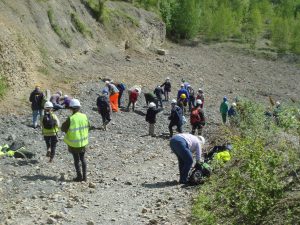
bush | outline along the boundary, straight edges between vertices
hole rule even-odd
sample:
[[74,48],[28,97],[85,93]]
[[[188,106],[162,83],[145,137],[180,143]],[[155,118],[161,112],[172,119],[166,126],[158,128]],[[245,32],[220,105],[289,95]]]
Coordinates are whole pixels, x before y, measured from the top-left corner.
[[[238,132],[232,133],[231,139],[234,148],[231,153],[232,157],[231,161],[224,165],[217,162],[213,162],[214,174],[208,183],[201,187],[199,195],[193,208],[193,215],[197,224],[261,224],[273,208],[284,197],[285,192],[291,190],[292,186],[287,181],[286,177],[300,169],[299,151],[297,151],[297,144],[288,142],[283,132],[288,131],[295,136],[299,130],[300,112],[298,106],[286,107],[279,115],[283,130],[275,126],[275,124],[272,120],[267,123],[264,114],[264,107],[248,101],[238,103],[239,121]],[[292,209],[283,209],[286,210],[294,210]]]
[[69,48],[71,47],[71,38],[69,34],[59,26],[55,20],[54,16],[54,12],[52,8],[50,8],[47,12],[49,21],[52,28],[56,34],[60,37],[61,43],[65,46]]
[[277,47],[280,52],[285,52],[289,49],[290,35],[290,25],[288,19],[279,18],[275,18],[272,25],[272,36],[271,38],[274,46]]
[[90,36],[88,37],[92,37],[93,36],[91,31],[80,19],[75,13],[71,13],[71,20],[77,30],[85,37]]

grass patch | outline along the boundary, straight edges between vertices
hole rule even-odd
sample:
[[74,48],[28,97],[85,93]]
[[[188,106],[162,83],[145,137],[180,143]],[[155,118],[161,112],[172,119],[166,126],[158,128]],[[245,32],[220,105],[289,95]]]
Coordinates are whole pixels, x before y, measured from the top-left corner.
[[69,48],[71,47],[71,41],[72,43],[71,37],[67,32],[67,31],[61,28],[57,23],[54,17],[54,12],[52,8],[50,8],[47,12],[49,21],[52,28],[56,34],[60,37],[61,43],[65,46]]
[[[214,174],[208,182],[202,186],[193,208],[193,215],[195,224],[288,224],[292,221],[291,225],[298,219],[297,212],[300,207],[293,203],[299,199],[291,197],[286,204],[290,207],[282,207],[281,202],[286,201],[287,197],[292,193],[294,195],[293,189],[299,185],[300,181],[297,175],[300,170],[300,159],[299,147],[297,138],[300,134],[300,114],[299,105],[293,104],[281,108],[278,119],[275,120],[271,117],[264,116],[265,107],[261,105],[248,101],[239,102],[238,109],[238,123],[237,127],[226,130],[234,147],[231,152],[232,160],[225,164],[215,161],[211,162],[214,169]],[[280,208],[280,214],[289,216],[279,218],[274,210]],[[277,218],[276,220],[270,223],[270,219]]]
[[50,73],[50,72],[47,67],[43,66],[38,67],[38,70],[37,71],[42,74],[47,75],[51,74]]
[[0,77],[0,99],[2,99],[5,94],[7,90],[8,86],[6,78],[4,78],[1,74]]
[[79,16],[74,13],[71,13],[71,20],[75,27],[77,31],[81,33],[84,37],[88,37],[88,36],[92,38],[93,36],[92,31],[88,28],[86,24],[85,24],[80,20]]

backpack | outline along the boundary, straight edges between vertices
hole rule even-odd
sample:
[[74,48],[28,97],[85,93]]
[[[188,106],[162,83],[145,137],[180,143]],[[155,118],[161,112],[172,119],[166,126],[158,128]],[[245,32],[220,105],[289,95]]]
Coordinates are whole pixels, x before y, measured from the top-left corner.
[[205,177],[210,177],[212,170],[208,163],[202,163],[200,164],[196,164],[192,171],[191,172],[188,179],[188,183],[191,185],[196,185],[203,184],[204,182]]
[[96,103],[98,107],[98,110],[103,110],[108,108],[109,107],[108,98],[105,96],[100,96],[97,98],[97,102]]
[[200,113],[198,109],[199,108],[196,108],[192,110],[191,113],[190,120],[191,124],[194,124],[201,121]]
[[43,122],[43,127],[46,129],[53,129],[57,124],[57,122],[54,118],[53,120],[53,116],[50,114],[45,114],[43,118],[42,124]]
[[126,85],[122,83],[121,82],[118,86],[118,88],[120,91],[124,91],[126,89]]

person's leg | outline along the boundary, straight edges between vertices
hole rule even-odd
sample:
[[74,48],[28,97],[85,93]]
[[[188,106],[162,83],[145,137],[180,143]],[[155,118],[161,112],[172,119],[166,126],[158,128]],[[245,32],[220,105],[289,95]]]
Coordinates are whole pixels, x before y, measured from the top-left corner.
[[170,136],[171,138],[173,135],[173,131],[172,127],[174,126],[170,121],[169,127],[168,125]]
[[159,99],[159,100],[161,108],[163,108],[162,98]]
[[50,150],[51,146],[50,137],[48,136],[44,136],[44,138],[46,145],[47,151],[46,156],[49,157],[50,157],[50,152],[51,154]]
[[82,174],[80,168],[79,162],[80,158],[79,153],[75,151],[70,152],[72,153],[74,160],[74,164],[77,176],[78,177],[74,178],[74,181],[81,181],[82,179]]
[[222,121],[225,125],[226,123],[226,121],[227,117],[226,119],[227,115],[228,114],[223,113],[221,114],[222,116]]
[[188,147],[188,145],[186,141],[181,137],[176,136],[172,138],[170,142],[170,146],[172,150],[176,155],[178,159],[179,164],[180,178],[179,182],[182,183],[187,183],[188,179],[188,174],[193,162],[192,155]]
[[83,181],[87,181],[87,165],[84,155],[85,157],[85,150],[82,150],[79,154],[80,159],[82,166],[82,176],[83,174],[82,179]]
[[135,111],[135,106],[136,102],[133,102],[132,105],[132,110]]
[[120,91],[119,93],[118,100],[118,104],[120,108],[121,106],[121,101],[123,93],[123,91]]
[[48,162],[52,162],[53,158],[54,158],[55,154],[56,147],[58,140],[57,136],[52,136],[50,137],[51,143],[51,148],[50,161]]
[[183,133],[182,129],[182,125],[177,125],[177,132],[179,133]]
[[192,128],[191,134],[193,134],[194,136],[196,129],[196,124],[194,124],[193,123]]
[[149,135],[152,136],[154,135],[154,124],[149,123]]
[[129,100],[127,108],[127,110],[128,112],[131,104],[131,101]]
[[37,126],[37,117],[38,119],[39,110],[33,110],[32,113],[32,120],[33,124],[32,124],[35,129]]

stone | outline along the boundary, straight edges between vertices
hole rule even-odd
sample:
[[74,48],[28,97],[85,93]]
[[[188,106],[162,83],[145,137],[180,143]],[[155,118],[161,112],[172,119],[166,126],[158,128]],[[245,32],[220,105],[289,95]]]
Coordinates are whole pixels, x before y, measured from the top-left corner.
[[96,188],[96,184],[91,182],[90,182],[88,186],[90,188]]
[[154,224],[154,225],[158,224],[158,221],[155,219],[151,219],[150,221],[149,219],[149,224]]
[[142,213],[144,213],[148,212],[148,209],[147,208],[143,208],[142,211]]
[[89,221],[88,220],[87,225],[95,225],[94,221]]
[[47,224],[53,224],[57,223],[57,220],[51,217],[50,216],[47,220]]
[[132,185],[132,182],[128,181],[127,182],[126,180],[125,185]]
[[167,50],[163,49],[157,49],[157,54],[162,55],[166,55],[168,53]]

